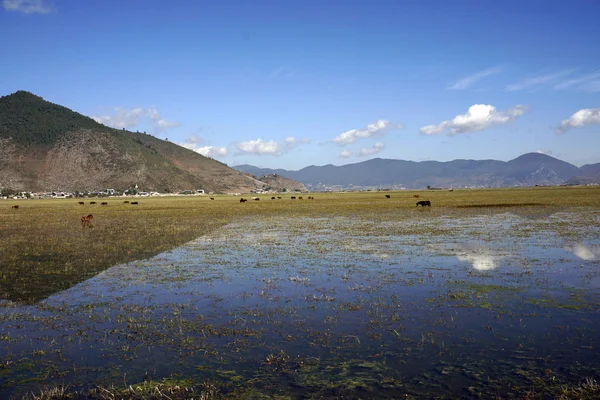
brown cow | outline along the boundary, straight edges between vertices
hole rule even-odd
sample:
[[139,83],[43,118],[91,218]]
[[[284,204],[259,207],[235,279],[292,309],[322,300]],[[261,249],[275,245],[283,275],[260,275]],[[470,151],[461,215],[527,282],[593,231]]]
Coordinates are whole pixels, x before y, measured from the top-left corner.
[[94,218],[92,214],[87,215],[89,216],[82,216],[81,219],[82,226],[86,226],[91,227],[91,220]]
[[91,201],[90,204],[90,205],[94,205],[97,203],[95,201]]
[[127,201],[122,202],[125,204],[129,204],[129,201],[125,200]]
[[108,203],[106,202],[102,202],[101,205],[108,205]]
[[19,205],[13,205],[12,208],[14,209],[18,209],[19,207]]
[[77,203],[80,205],[84,205],[84,202],[81,201]]
[[277,196],[277,199],[282,199],[282,197],[281,196]]
[[419,198],[419,196],[420,195],[416,194],[412,196],[415,198]]

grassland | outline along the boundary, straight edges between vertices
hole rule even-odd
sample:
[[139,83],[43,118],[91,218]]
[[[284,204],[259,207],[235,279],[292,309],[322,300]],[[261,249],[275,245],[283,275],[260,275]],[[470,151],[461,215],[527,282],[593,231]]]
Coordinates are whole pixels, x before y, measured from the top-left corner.
[[[57,291],[67,288],[96,274],[112,265],[145,258],[176,247],[238,219],[246,217],[257,218],[268,216],[309,217],[336,216],[384,221],[390,218],[400,218],[419,212],[429,212],[438,215],[468,215],[477,213],[510,211],[532,216],[577,207],[600,209],[600,188],[531,188],[527,189],[497,189],[481,190],[374,192],[350,193],[315,193],[315,199],[291,200],[291,194],[281,194],[282,199],[271,200],[271,195],[261,195],[259,200],[241,204],[237,196],[216,195],[212,201],[209,197],[187,197],[141,198],[138,205],[125,204],[123,199],[94,200],[98,203],[90,206],[90,199],[86,199],[84,205],[79,205],[77,199],[4,201],[0,203],[0,298],[29,303],[35,302]],[[89,214],[94,214],[93,227],[82,227],[80,217]],[[417,200],[430,200],[433,207],[424,209],[414,207]],[[109,205],[101,206],[100,201],[106,201]]]
[[[124,199],[83,200],[40,200],[0,202],[0,272],[3,297],[17,302],[0,302],[0,397],[31,394],[30,398],[391,398],[443,398],[443,392],[450,398],[598,398],[597,350],[598,259],[572,249],[580,242],[596,252],[600,236],[600,190],[593,188],[533,188],[529,189],[313,194],[314,200],[261,195],[261,200],[240,204],[237,196],[137,198],[139,205],[124,204]],[[109,269],[93,279],[85,280],[110,266],[135,259],[141,260]],[[80,217],[93,213],[92,227],[81,226]],[[415,207],[416,200],[430,200],[433,207]],[[37,301],[84,280],[79,286]],[[149,256],[178,247],[153,258]]]

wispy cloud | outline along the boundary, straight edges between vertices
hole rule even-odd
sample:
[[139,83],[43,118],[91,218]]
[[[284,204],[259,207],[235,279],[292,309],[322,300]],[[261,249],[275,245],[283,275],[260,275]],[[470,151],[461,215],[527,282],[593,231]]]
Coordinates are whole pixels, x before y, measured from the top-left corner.
[[593,109],[582,109],[576,112],[567,119],[562,121],[558,128],[556,129],[556,133],[561,134],[572,128],[577,128],[582,127],[587,125],[598,124],[600,123],[600,108]]
[[506,85],[506,91],[516,91],[533,88],[541,86],[545,84],[551,83],[559,79],[570,75],[575,72],[575,69],[569,69],[547,74],[543,74],[537,75],[514,84]]
[[128,129],[137,126],[145,117],[151,121],[155,133],[162,133],[169,129],[181,125],[177,122],[169,121],[161,117],[160,113],[154,108],[143,108],[139,107],[133,109],[115,108],[113,114],[98,116],[90,116],[97,122],[109,126],[120,129],[124,128]]
[[52,12],[52,7],[44,0],[3,0],[2,4],[4,9],[8,11],[18,12],[28,14],[46,14]]
[[489,76],[502,72],[503,68],[501,65],[497,67],[489,68],[478,72],[469,76],[463,78],[458,81],[447,89],[451,90],[461,90],[466,89],[475,83]]
[[369,148],[363,148],[359,151],[358,156],[369,156],[377,153],[381,151],[385,148],[384,144],[380,142],[377,142],[373,147]]
[[554,86],[554,89],[560,90],[564,90],[571,89],[584,91],[591,92],[596,92],[600,91],[600,71],[595,71],[595,72],[588,74],[575,78],[564,81]]
[[522,105],[518,105],[504,111],[497,111],[495,107],[491,105],[476,104],[470,107],[466,114],[458,115],[451,120],[447,120],[435,125],[428,125],[420,128],[420,132],[425,135],[431,135],[446,134],[450,136],[461,133],[467,133],[480,131],[495,125],[502,125],[512,121],[525,113],[528,107]]
[[376,122],[368,125],[367,127],[359,129],[353,129],[342,133],[337,136],[333,139],[333,142],[339,145],[344,145],[351,144],[362,138],[368,138],[383,132],[387,130],[394,129],[401,129],[403,126],[400,124],[395,124],[387,120],[377,120]]

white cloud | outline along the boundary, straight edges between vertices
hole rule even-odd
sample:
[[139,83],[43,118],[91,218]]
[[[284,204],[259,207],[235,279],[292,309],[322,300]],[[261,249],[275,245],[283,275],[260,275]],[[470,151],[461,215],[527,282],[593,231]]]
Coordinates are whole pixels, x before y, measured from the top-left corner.
[[21,12],[27,14],[46,14],[51,12],[52,8],[46,1],[42,0],[3,0],[2,4],[4,9],[7,11]]
[[228,151],[227,147],[221,146],[198,146],[194,143],[180,143],[179,145],[194,151],[207,157],[216,158],[228,155]]
[[344,150],[340,152],[339,156],[342,158],[347,158],[351,157],[353,153],[348,150]]
[[562,121],[556,132],[561,134],[568,130],[568,129],[582,127],[586,125],[596,124],[600,123],[600,108],[596,108],[594,109],[584,109],[580,110],[575,113],[569,118]]
[[538,75],[515,84],[507,85],[506,90],[509,91],[516,91],[530,88],[552,82],[565,76],[572,74],[576,70],[572,69],[570,70],[565,70],[556,72],[550,74]]
[[283,152],[283,147],[273,140],[267,140],[267,141],[260,139],[255,140],[251,140],[243,142],[237,142],[236,147],[241,153],[248,153],[260,155],[265,154],[275,155],[279,155]]
[[298,139],[292,136],[288,136],[283,139],[282,144],[274,140],[264,140],[260,139],[242,142],[238,142],[236,145],[237,150],[241,153],[248,153],[258,155],[274,155],[278,156],[291,150],[301,145],[310,143],[312,141],[307,138]]
[[201,146],[205,141],[199,136],[195,135],[191,135],[185,139],[185,143],[176,143],[179,145],[208,157],[216,158],[228,155],[229,152],[227,147],[221,146],[211,146],[209,145]]
[[479,131],[495,125],[502,125],[512,121],[525,113],[528,107],[522,105],[518,105],[507,110],[503,111],[497,111],[495,107],[491,105],[476,104],[471,106],[466,114],[458,115],[451,120],[447,120],[437,125],[428,125],[420,128],[420,132],[425,135],[434,135],[441,134],[448,130],[447,136],[451,136],[461,133],[467,133]]
[[176,122],[168,121],[161,117],[159,112],[154,108],[142,108],[140,107],[132,109],[115,108],[113,115],[91,116],[96,122],[109,126],[120,129],[124,128],[128,129],[137,126],[143,118],[149,118],[156,133],[161,133],[171,128],[179,126],[180,124]]
[[361,138],[366,138],[371,137],[379,133],[389,129],[401,129],[403,125],[392,123],[386,120],[378,120],[374,123],[370,124],[365,128],[359,129],[353,129],[342,133],[333,139],[333,142],[340,145],[345,145],[350,144],[355,142]]
[[367,156],[375,154],[379,152],[385,148],[384,144],[380,142],[377,142],[373,147],[369,148],[362,148],[358,154],[360,156]]
[[492,67],[494,68],[489,68],[481,71],[474,74],[461,79],[447,89],[451,90],[460,90],[465,89],[477,82],[488,76],[501,72],[503,68],[501,67]]

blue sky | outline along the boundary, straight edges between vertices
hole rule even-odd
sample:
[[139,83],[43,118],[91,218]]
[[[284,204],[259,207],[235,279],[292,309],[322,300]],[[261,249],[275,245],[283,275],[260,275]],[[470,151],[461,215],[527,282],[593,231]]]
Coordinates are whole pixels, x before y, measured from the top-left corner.
[[457,1],[259,0],[252,1],[64,0],[0,0],[0,96],[24,89],[115,127],[143,131],[178,143],[233,166],[246,163],[263,167],[299,169],[309,165],[348,164],[376,157],[410,160],[496,159],[509,160],[527,152],[542,152],[578,165],[600,162],[600,4],[596,0],[557,1]]

